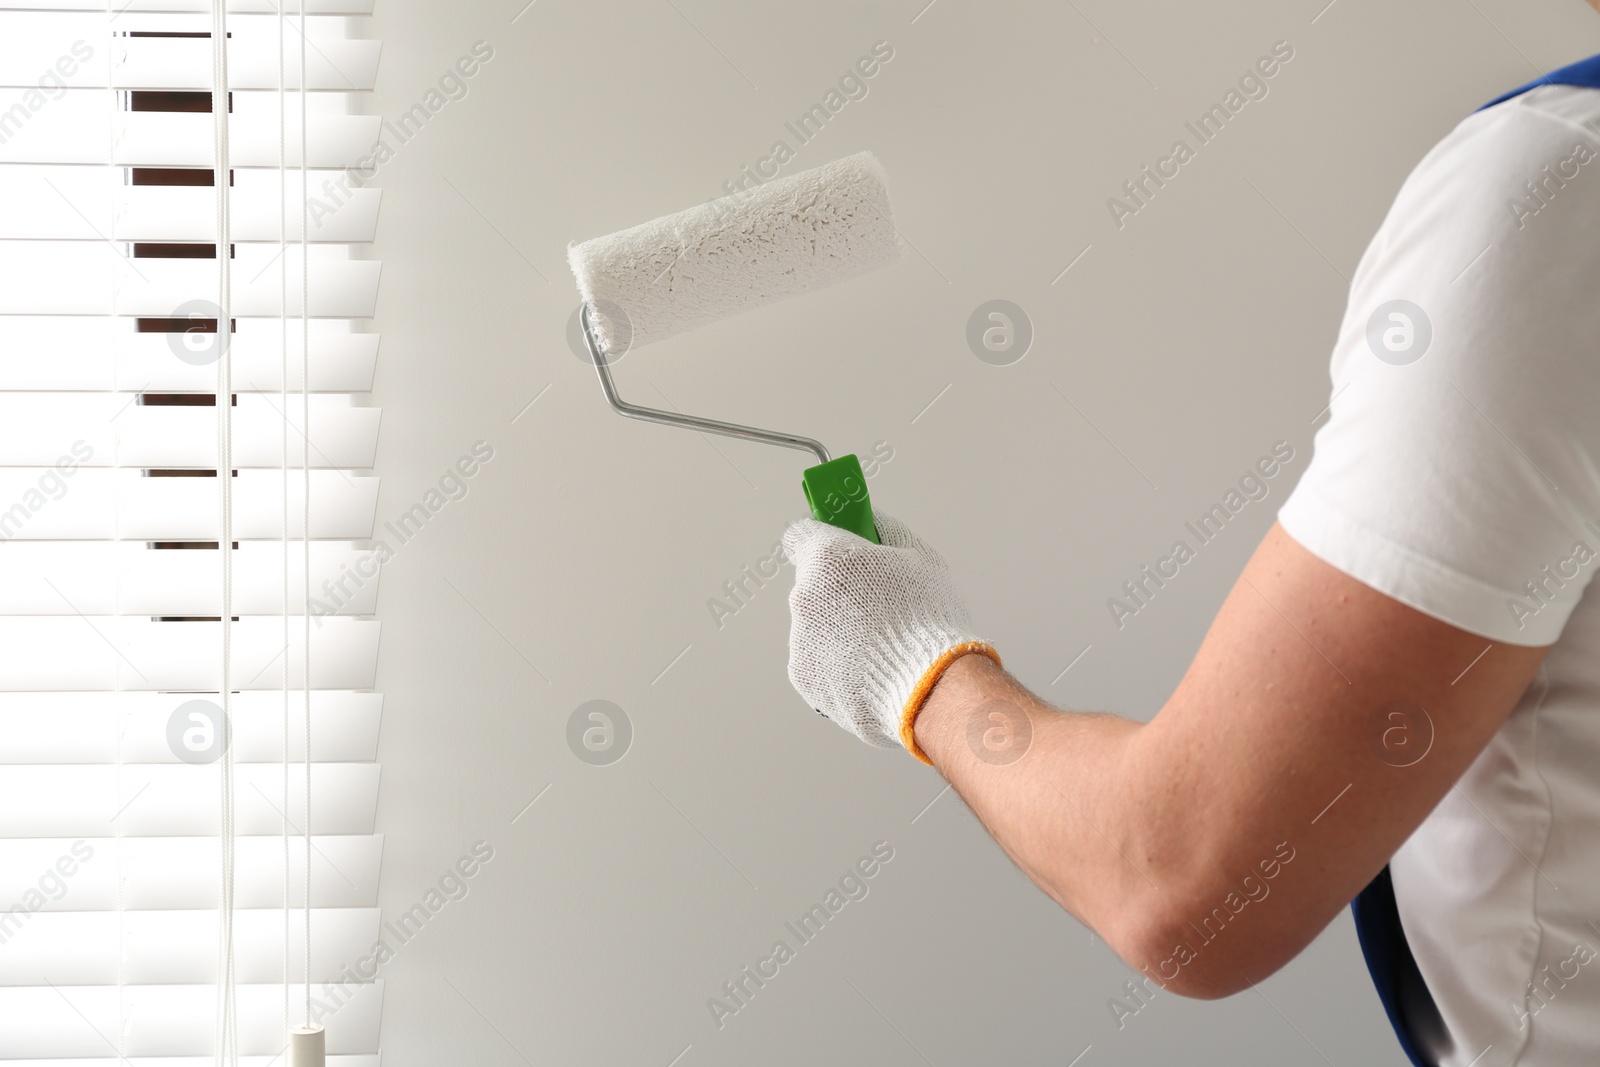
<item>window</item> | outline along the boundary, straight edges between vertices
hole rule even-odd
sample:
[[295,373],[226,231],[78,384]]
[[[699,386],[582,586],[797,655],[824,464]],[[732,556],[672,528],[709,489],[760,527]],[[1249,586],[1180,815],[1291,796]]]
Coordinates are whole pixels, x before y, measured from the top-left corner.
[[[377,1067],[380,990],[364,964],[379,936],[377,802],[377,566],[360,544],[373,533],[379,410],[365,405],[379,346],[372,324],[380,264],[358,255],[375,231],[379,193],[351,177],[378,137],[378,119],[356,113],[376,74],[378,43],[350,35],[371,0],[318,0],[305,18],[307,187],[317,204],[301,245],[301,36],[293,5],[281,21],[267,0],[235,0],[227,17],[228,198],[229,344],[221,341],[211,12],[196,0],[118,0],[98,8],[68,0],[0,0],[0,1061],[214,1056],[218,1015],[223,781],[233,782],[233,948],[238,1055],[264,1063],[284,1050],[286,1000],[292,1026],[304,1016],[305,652],[309,616],[311,982],[331,1064]],[[230,698],[219,696],[223,642],[222,475],[231,487]],[[219,423],[231,425],[229,470],[219,470]],[[215,710],[230,704],[230,729]]]

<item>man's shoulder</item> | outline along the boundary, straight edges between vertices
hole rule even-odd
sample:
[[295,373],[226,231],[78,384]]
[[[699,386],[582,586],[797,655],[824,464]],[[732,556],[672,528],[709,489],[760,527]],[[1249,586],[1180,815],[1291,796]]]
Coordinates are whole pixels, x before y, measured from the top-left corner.
[[[1477,302],[1485,291],[1522,290],[1543,285],[1551,275],[1579,274],[1593,280],[1600,272],[1600,244],[1589,237],[1600,214],[1600,91],[1568,86],[1544,86],[1470,115],[1449,132],[1413,170],[1394,199],[1356,279],[1389,288],[1403,281],[1428,292],[1443,305],[1453,298]],[[1562,296],[1567,284],[1546,287],[1551,297]]]
[[1430,208],[1448,211],[1456,224],[1492,231],[1527,229],[1529,221],[1562,199],[1600,201],[1600,90],[1566,85],[1546,85],[1470,115],[1456,126],[1414,169],[1396,202],[1396,208],[1431,215]]

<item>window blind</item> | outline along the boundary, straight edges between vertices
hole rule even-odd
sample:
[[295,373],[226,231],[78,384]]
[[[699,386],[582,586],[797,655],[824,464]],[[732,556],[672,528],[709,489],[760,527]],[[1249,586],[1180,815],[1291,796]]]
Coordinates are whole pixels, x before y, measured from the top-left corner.
[[[227,18],[228,175],[216,174],[212,16],[207,0],[0,0],[0,1062],[59,1067],[120,1063],[159,1067],[217,1062],[222,758],[191,702],[221,705],[221,626],[229,625],[234,872],[232,936],[239,1062],[261,1066],[284,1059],[286,985],[292,1026],[304,1002],[305,830],[304,639],[310,641],[310,978],[332,1065],[377,1067],[382,984],[362,967],[379,937],[378,734],[376,570],[363,543],[373,535],[379,410],[368,404],[379,340],[371,328],[380,264],[361,255],[376,231],[379,191],[349,184],[334,198],[322,193],[378,141],[378,119],[358,111],[376,76],[380,43],[357,38],[352,17],[370,13],[370,0],[307,0],[303,50],[296,3],[230,0]],[[218,470],[218,181],[228,181],[230,472]],[[222,475],[231,483],[231,545],[219,543]],[[322,205],[302,235],[301,171]],[[230,552],[232,619],[223,620],[222,552]]]

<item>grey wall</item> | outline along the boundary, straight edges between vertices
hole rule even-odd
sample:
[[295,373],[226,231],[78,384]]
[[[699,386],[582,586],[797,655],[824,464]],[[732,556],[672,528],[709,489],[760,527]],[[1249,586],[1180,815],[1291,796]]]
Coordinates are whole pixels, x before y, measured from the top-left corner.
[[[1307,460],[1347,279],[1405,173],[1452,124],[1497,92],[1600,48],[1600,22],[1579,0],[1358,0],[1189,4],[967,2],[753,3],[730,0],[539,0],[517,17],[523,0],[385,0],[370,30],[385,41],[376,111],[397,116],[480,39],[495,55],[381,172],[381,518],[409,508],[479,439],[495,456],[382,572],[384,912],[404,910],[479,838],[496,852],[457,901],[387,965],[383,1039],[388,1064],[1068,1064],[1183,1062],[1401,1064],[1344,918],[1261,991],[1206,1005],[1161,995],[1118,1030],[1108,1004],[1129,974],[1097,939],[1030,887],[932,771],[901,755],[868,749],[807,710],[784,677],[788,569],[718,629],[706,604],[802,512],[799,455],[627,422],[611,414],[563,335],[576,301],[563,247],[703,200],[761,155],[879,39],[895,54],[787,170],[872,148],[891,173],[899,226],[918,252],[895,270],[635,353],[617,371],[625,396],[817,435],[838,450],[894,449],[870,489],[950,557],[981,625],[1023,680],[1060,705],[1150,717],[1177,681],[1225,592]],[[1280,438],[1296,449],[1287,474],[1120,632],[1104,602]],[[1280,39],[1296,54],[1255,101],[1120,230],[1105,201],[1176,138]],[[705,1002],[774,941],[878,840],[895,853],[853,903],[719,1031]],[[968,314],[993,297],[1019,304],[1036,331],[1031,351],[1011,367],[980,363],[964,341]],[[613,700],[633,722],[631,750],[609,767],[581,763],[565,740],[569,715],[589,699]]]

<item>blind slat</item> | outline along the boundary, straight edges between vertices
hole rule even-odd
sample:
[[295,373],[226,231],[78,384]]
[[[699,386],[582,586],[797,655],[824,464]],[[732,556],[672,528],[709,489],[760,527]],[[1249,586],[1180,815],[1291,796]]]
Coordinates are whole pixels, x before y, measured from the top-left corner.
[[[0,616],[0,646],[8,651],[0,663],[0,688],[9,691],[104,689],[212,691],[219,683],[220,622],[158,622],[137,616]],[[311,619],[311,683],[314,688],[363,689],[373,688],[380,624],[374,619],[334,616]],[[280,619],[245,617],[233,622],[232,680],[240,690],[279,688],[285,663],[296,684],[302,674],[304,619],[290,618],[290,648],[284,650]]]
[[[105,4],[84,0],[0,0],[0,11],[48,11],[105,13]],[[210,0],[118,0],[114,12],[150,12],[205,13],[210,10]],[[371,15],[373,0],[305,0],[305,10],[310,15]],[[227,0],[227,9],[230,13],[269,15],[277,12],[276,0]],[[299,11],[299,0],[295,0],[295,10]]]
[[[0,314],[175,316],[191,312],[201,303],[215,300],[217,293],[214,260],[134,258],[108,242],[0,241]],[[300,315],[301,269],[298,254],[289,256],[287,300],[281,292],[277,245],[239,244],[233,258],[233,308],[237,317],[278,317],[285,302],[290,316]],[[374,311],[381,264],[376,261],[313,257],[308,262],[310,315],[338,318],[369,318]]]
[[[165,333],[137,333],[135,318],[112,316],[0,316],[0,390],[131,390],[141,392],[215,392],[216,366],[191,364],[176,356],[183,339]],[[313,390],[336,392],[365,392],[371,389],[379,342],[377,333],[348,333],[348,322],[332,319],[310,321],[310,376]],[[231,342],[235,389],[241,393],[279,391],[283,360],[280,324],[275,318],[241,320]],[[300,389],[302,368],[300,322],[289,320],[287,342],[290,391]]]
[[[16,15],[12,36],[0,45],[0,86],[22,88],[40,86],[48,96],[62,88],[108,88],[135,89],[198,91],[211,90],[211,48],[209,39],[111,36],[137,27],[88,16]],[[371,91],[378,63],[379,41],[318,38],[307,36],[307,88],[314,91]],[[256,27],[230,26],[228,83],[237,91],[271,90],[275,99],[278,82],[277,38],[269,20],[255,20]],[[284,85],[299,89],[299,37],[292,27],[286,28]]]
[[[94,47],[113,35],[210,33],[211,13],[204,3],[187,10],[160,10],[120,2],[109,10],[105,5],[94,7],[85,2],[72,11],[46,3],[22,3],[6,0],[0,3],[0,20],[32,38],[53,37],[61,45],[57,52],[79,38]],[[251,13],[229,13],[229,40],[261,38],[277,43],[277,20],[274,7]],[[342,15],[317,12],[315,3],[307,5],[307,34],[312,44],[345,40],[351,25]],[[285,12],[294,21],[285,23],[286,38],[297,42],[298,0],[294,0]],[[15,42],[8,47],[25,50],[36,47],[37,41]],[[0,43],[0,55],[8,46]]]
[[[0,168],[0,199],[9,209],[0,215],[0,239],[215,243],[215,190],[206,186],[126,186],[115,171],[81,166],[16,165]],[[307,176],[311,218],[307,231],[313,243],[370,242],[375,234],[380,198],[378,189],[356,188],[338,171],[318,171]],[[230,197],[231,236],[235,242],[278,242],[280,186],[277,170],[236,170]],[[289,191],[284,201],[285,229],[292,243],[300,240],[299,173],[291,171],[283,184]]]
[[[107,833],[114,816],[126,836],[214,837],[219,819],[217,765],[125,765],[120,769],[121,786],[118,790],[118,768],[99,766],[17,766],[0,776],[0,833],[7,837],[86,838]],[[379,774],[378,766],[370,763],[316,763],[313,768],[312,834],[367,835],[373,834]],[[235,801],[239,835],[277,835],[281,829],[281,766],[273,764],[236,764]],[[289,819],[295,828],[304,828],[303,766],[291,765]],[[47,807],[40,802],[43,797],[53,798]]]
[[[0,1047],[16,1057],[102,1057],[107,1050],[103,1034],[118,1032],[124,1007],[130,1024],[126,1046],[129,1056],[212,1056],[216,990],[211,984],[179,986],[133,986],[123,991],[123,1001],[116,986],[34,987],[0,988]],[[284,1042],[282,984],[239,984],[236,994],[240,1054],[268,1057],[281,1054]],[[354,993],[336,1012],[324,1018],[329,1053],[376,1052],[383,991],[383,981],[349,987]],[[304,986],[292,985],[292,996],[304,998]]]
[[[178,762],[165,729],[181,705],[196,698],[218,703],[217,693],[103,692],[0,693],[0,731],[8,740],[3,752],[5,764],[114,764],[120,730],[123,760],[136,763]],[[317,690],[311,696],[315,762],[375,761],[383,695],[374,692]],[[241,762],[276,762],[282,760],[283,693],[257,689],[233,694],[233,751]],[[291,724],[303,723],[305,702],[303,692],[292,688],[287,697]],[[298,728],[290,730],[290,760],[298,762],[304,759],[303,735]],[[0,887],[7,866],[0,858]],[[14,898],[3,892],[0,901]]]
[[[0,917],[0,926],[11,930],[0,953],[0,987],[34,985],[38,973],[47,973],[56,985],[115,984],[119,976],[119,935],[126,955],[122,979],[130,986],[183,984],[209,981],[216,970],[217,917],[214,910],[126,910],[119,919],[117,911],[37,912],[8,922]],[[312,909],[312,982],[336,981],[343,967],[370,954],[381,927],[377,908],[318,908]],[[284,947],[282,910],[237,908],[234,915],[236,976],[239,983],[281,981]],[[303,974],[303,949],[291,954],[291,973]],[[297,907],[290,912],[294,928],[303,929],[304,911]]]
[[[118,41],[111,74],[114,85],[124,89],[209,90],[211,86],[211,49],[210,40],[190,39],[137,38]],[[380,43],[374,40],[307,40],[307,89],[350,92],[372,90],[376,75]],[[277,41],[262,34],[235,37],[229,40],[228,83],[237,90],[271,90],[274,101],[278,84]],[[300,88],[298,35],[291,29],[286,32],[284,85],[294,89]],[[26,66],[15,84],[35,84]],[[104,79],[103,75],[95,84],[104,87]]]
[[[72,847],[91,855],[68,879],[68,890],[46,906],[52,910],[111,910],[117,906],[120,864],[123,906],[128,909],[217,908],[219,900],[220,845],[206,838],[149,836],[116,838],[86,836],[78,838],[25,838],[0,841],[0,900],[19,902],[63,856],[73,856]],[[379,835],[318,835],[313,838],[312,894],[319,907],[376,907],[383,838]],[[283,852],[280,835],[244,835],[237,838],[235,899],[240,908],[266,908],[282,906]],[[290,848],[290,887],[304,884],[304,849]],[[291,887],[292,900],[298,902],[297,892]]]
[[[109,145],[114,164],[132,167],[214,167],[211,115],[203,113],[128,112],[115,109],[108,89],[68,89],[33,108],[28,90],[0,89],[0,163],[73,164],[105,164]],[[370,156],[381,132],[378,116],[315,113],[308,116],[308,158],[310,167],[344,169]],[[235,111],[230,124],[230,163],[236,167],[278,167],[279,131],[275,94],[236,94]],[[286,166],[300,166],[298,107],[287,116]],[[389,134],[390,147],[397,150],[403,142]]]
[[[214,190],[201,187],[145,187],[128,188],[121,196],[116,219],[107,230],[114,239],[126,241],[191,241],[212,243],[216,240]],[[376,189],[324,189],[335,178],[308,179],[311,214],[306,231],[311,242],[371,242],[375,236],[381,193]],[[280,217],[277,174],[273,171],[236,171],[236,186],[230,198],[232,239],[241,242],[278,242]],[[299,242],[301,229],[298,179],[289,176],[285,231],[290,242]]]
[[[0,394],[0,466],[47,466],[70,454],[84,467],[115,466],[214,469],[217,461],[217,422],[215,406],[137,404],[126,395],[109,393]],[[260,394],[240,396],[232,411],[234,467],[280,467],[284,461],[284,415],[289,423],[288,463],[299,465],[303,454],[313,468],[370,468],[374,462],[381,408],[348,406],[342,397],[312,397],[309,432],[303,434],[299,398],[291,398],[285,412],[279,396]]]
[[[69,542],[17,541],[0,544],[0,615],[67,614],[120,614],[160,616],[216,616],[220,611],[220,556],[218,550],[154,550],[139,542],[85,541]],[[376,604],[381,554],[332,543],[314,542],[310,545],[312,610],[347,615],[372,614]],[[245,542],[233,554],[233,610],[236,615],[278,615],[282,612],[284,548],[279,542]],[[304,605],[302,553],[298,541],[288,546],[289,604],[291,613],[300,613]],[[0,763],[8,760],[12,745],[0,749]]]
[[[215,1055],[174,1057],[129,1057],[125,1059],[110,1056],[95,1058],[10,1059],[6,1061],[7,1067],[215,1067]],[[380,1067],[378,1054],[327,1055],[326,1060],[328,1067]],[[238,1056],[239,1067],[282,1067],[282,1052],[272,1055]]]
[[[0,468],[0,539],[121,539],[154,541],[217,540],[219,500],[214,478],[152,478],[130,469],[79,468],[67,480],[54,468]],[[312,539],[356,540],[372,537],[379,479],[374,476],[313,469],[310,473]],[[279,540],[282,533],[283,474],[274,470],[240,470],[234,481],[234,537],[240,540]],[[302,472],[289,470],[289,537],[303,537]]]

